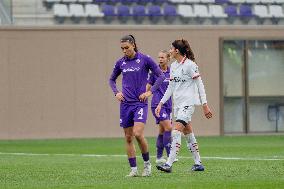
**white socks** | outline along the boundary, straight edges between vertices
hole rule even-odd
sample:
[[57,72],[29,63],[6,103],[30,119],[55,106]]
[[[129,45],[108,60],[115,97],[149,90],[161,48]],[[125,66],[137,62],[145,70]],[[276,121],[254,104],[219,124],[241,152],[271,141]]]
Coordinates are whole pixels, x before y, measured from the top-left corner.
[[170,153],[166,163],[167,164],[171,167],[176,158],[181,146],[181,132],[177,130],[173,130],[172,133],[172,140]]
[[198,146],[196,139],[193,133],[189,133],[191,134],[187,134],[186,137],[187,145],[188,149],[192,154],[195,164],[196,164],[200,165],[201,163],[201,162]]

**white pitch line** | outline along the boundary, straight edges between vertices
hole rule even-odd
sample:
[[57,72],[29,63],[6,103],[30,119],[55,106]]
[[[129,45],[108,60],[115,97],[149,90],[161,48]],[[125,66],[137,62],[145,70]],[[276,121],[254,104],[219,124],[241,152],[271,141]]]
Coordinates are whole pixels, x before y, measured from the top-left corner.
[[[4,155],[21,156],[69,156],[88,157],[128,157],[125,155],[116,155],[98,154],[55,154],[37,153],[20,153],[4,152],[0,152],[0,155]],[[206,159],[223,160],[237,160],[256,161],[284,161],[284,158],[267,158],[251,157],[247,158],[243,157],[202,157],[202,159]],[[191,159],[191,157],[179,156],[178,157],[178,158],[183,159]],[[155,158],[155,156],[150,156],[153,158]]]

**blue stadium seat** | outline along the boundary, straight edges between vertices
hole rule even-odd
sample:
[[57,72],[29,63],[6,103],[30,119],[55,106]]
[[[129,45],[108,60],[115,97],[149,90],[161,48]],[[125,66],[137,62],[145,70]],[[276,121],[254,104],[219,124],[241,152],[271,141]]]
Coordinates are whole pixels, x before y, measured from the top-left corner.
[[217,4],[221,4],[230,3],[230,1],[228,0],[215,0],[216,5]]
[[155,0],[139,0],[139,2],[137,3],[141,4],[154,3]]
[[156,5],[152,5],[148,7],[148,15],[150,19],[153,23],[157,23],[162,15],[160,6]]
[[115,11],[115,9],[113,5],[103,5],[102,8],[102,12],[103,12],[105,16],[116,16]]
[[160,4],[167,3],[169,1],[167,0],[154,0],[154,2],[153,0],[154,4]]
[[233,17],[238,16],[237,7],[233,5],[229,5],[225,7],[225,12],[229,17]]
[[146,17],[146,13],[145,6],[141,5],[135,5],[135,7],[134,5],[132,9],[132,13],[134,20],[138,23],[142,23],[142,20],[143,22],[145,15]]
[[115,15],[116,17],[115,8],[113,5],[102,5],[102,6],[101,8],[104,15],[104,18],[107,23],[110,23],[114,18]]
[[122,23],[126,23],[129,17],[130,16],[131,16],[129,7],[125,5],[120,5],[118,6],[117,7],[117,15],[119,19]]
[[247,5],[240,5],[240,11],[239,15],[243,17],[252,17],[255,15],[252,13],[252,9],[251,6]]
[[172,23],[176,18],[178,16],[177,11],[175,6],[171,5],[165,5],[164,8],[164,15],[166,20],[170,23]]

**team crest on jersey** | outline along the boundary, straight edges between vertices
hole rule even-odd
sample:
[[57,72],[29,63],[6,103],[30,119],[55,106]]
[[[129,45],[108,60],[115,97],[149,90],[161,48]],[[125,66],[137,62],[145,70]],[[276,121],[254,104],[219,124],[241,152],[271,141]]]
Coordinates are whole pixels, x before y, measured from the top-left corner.
[[140,59],[137,59],[136,62],[137,63],[139,64],[140,63]]
[[123,63],[120,65],[122,66],[126,64],[126,62],[124,60]]

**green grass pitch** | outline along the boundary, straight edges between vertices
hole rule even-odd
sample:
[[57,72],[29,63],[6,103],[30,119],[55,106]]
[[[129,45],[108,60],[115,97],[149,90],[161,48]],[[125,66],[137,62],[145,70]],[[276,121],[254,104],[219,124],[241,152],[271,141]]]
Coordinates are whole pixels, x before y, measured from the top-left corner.
[[[153,172],[151,177],[145,178],[141,177],[133,178],[125,178],[125,175],[129,173],[129,166],[125,155],[124,140],[120,138],[114,139],[87,139],[41,140],[0,141],[0,189],[44,189],[48,188],[73,189],[100,188],[106,189],[110,188],[119,189],[133,188],[138,189],[167,189],[189,188],[208,189],[214,188],[219,189],[232,189],[236,188],[241,189],[267,189],[284,188],[284,135],[278,135],[274,136],[240,136],[228,137],[197,137],[201,156],[206,169],[204,172],[193,172],[189,171],[193,163],[191,156],[187,150],[184,138],[183,140],[178,162],[173,165],[173,173],[169,174],[157,171],[155,167],[155,138],[148,138]],[[137,147],[138,167],[141,174],[142,171],[142,158]],[[94,156],[94,154],[99,155],[106,155],[104,156]]]

